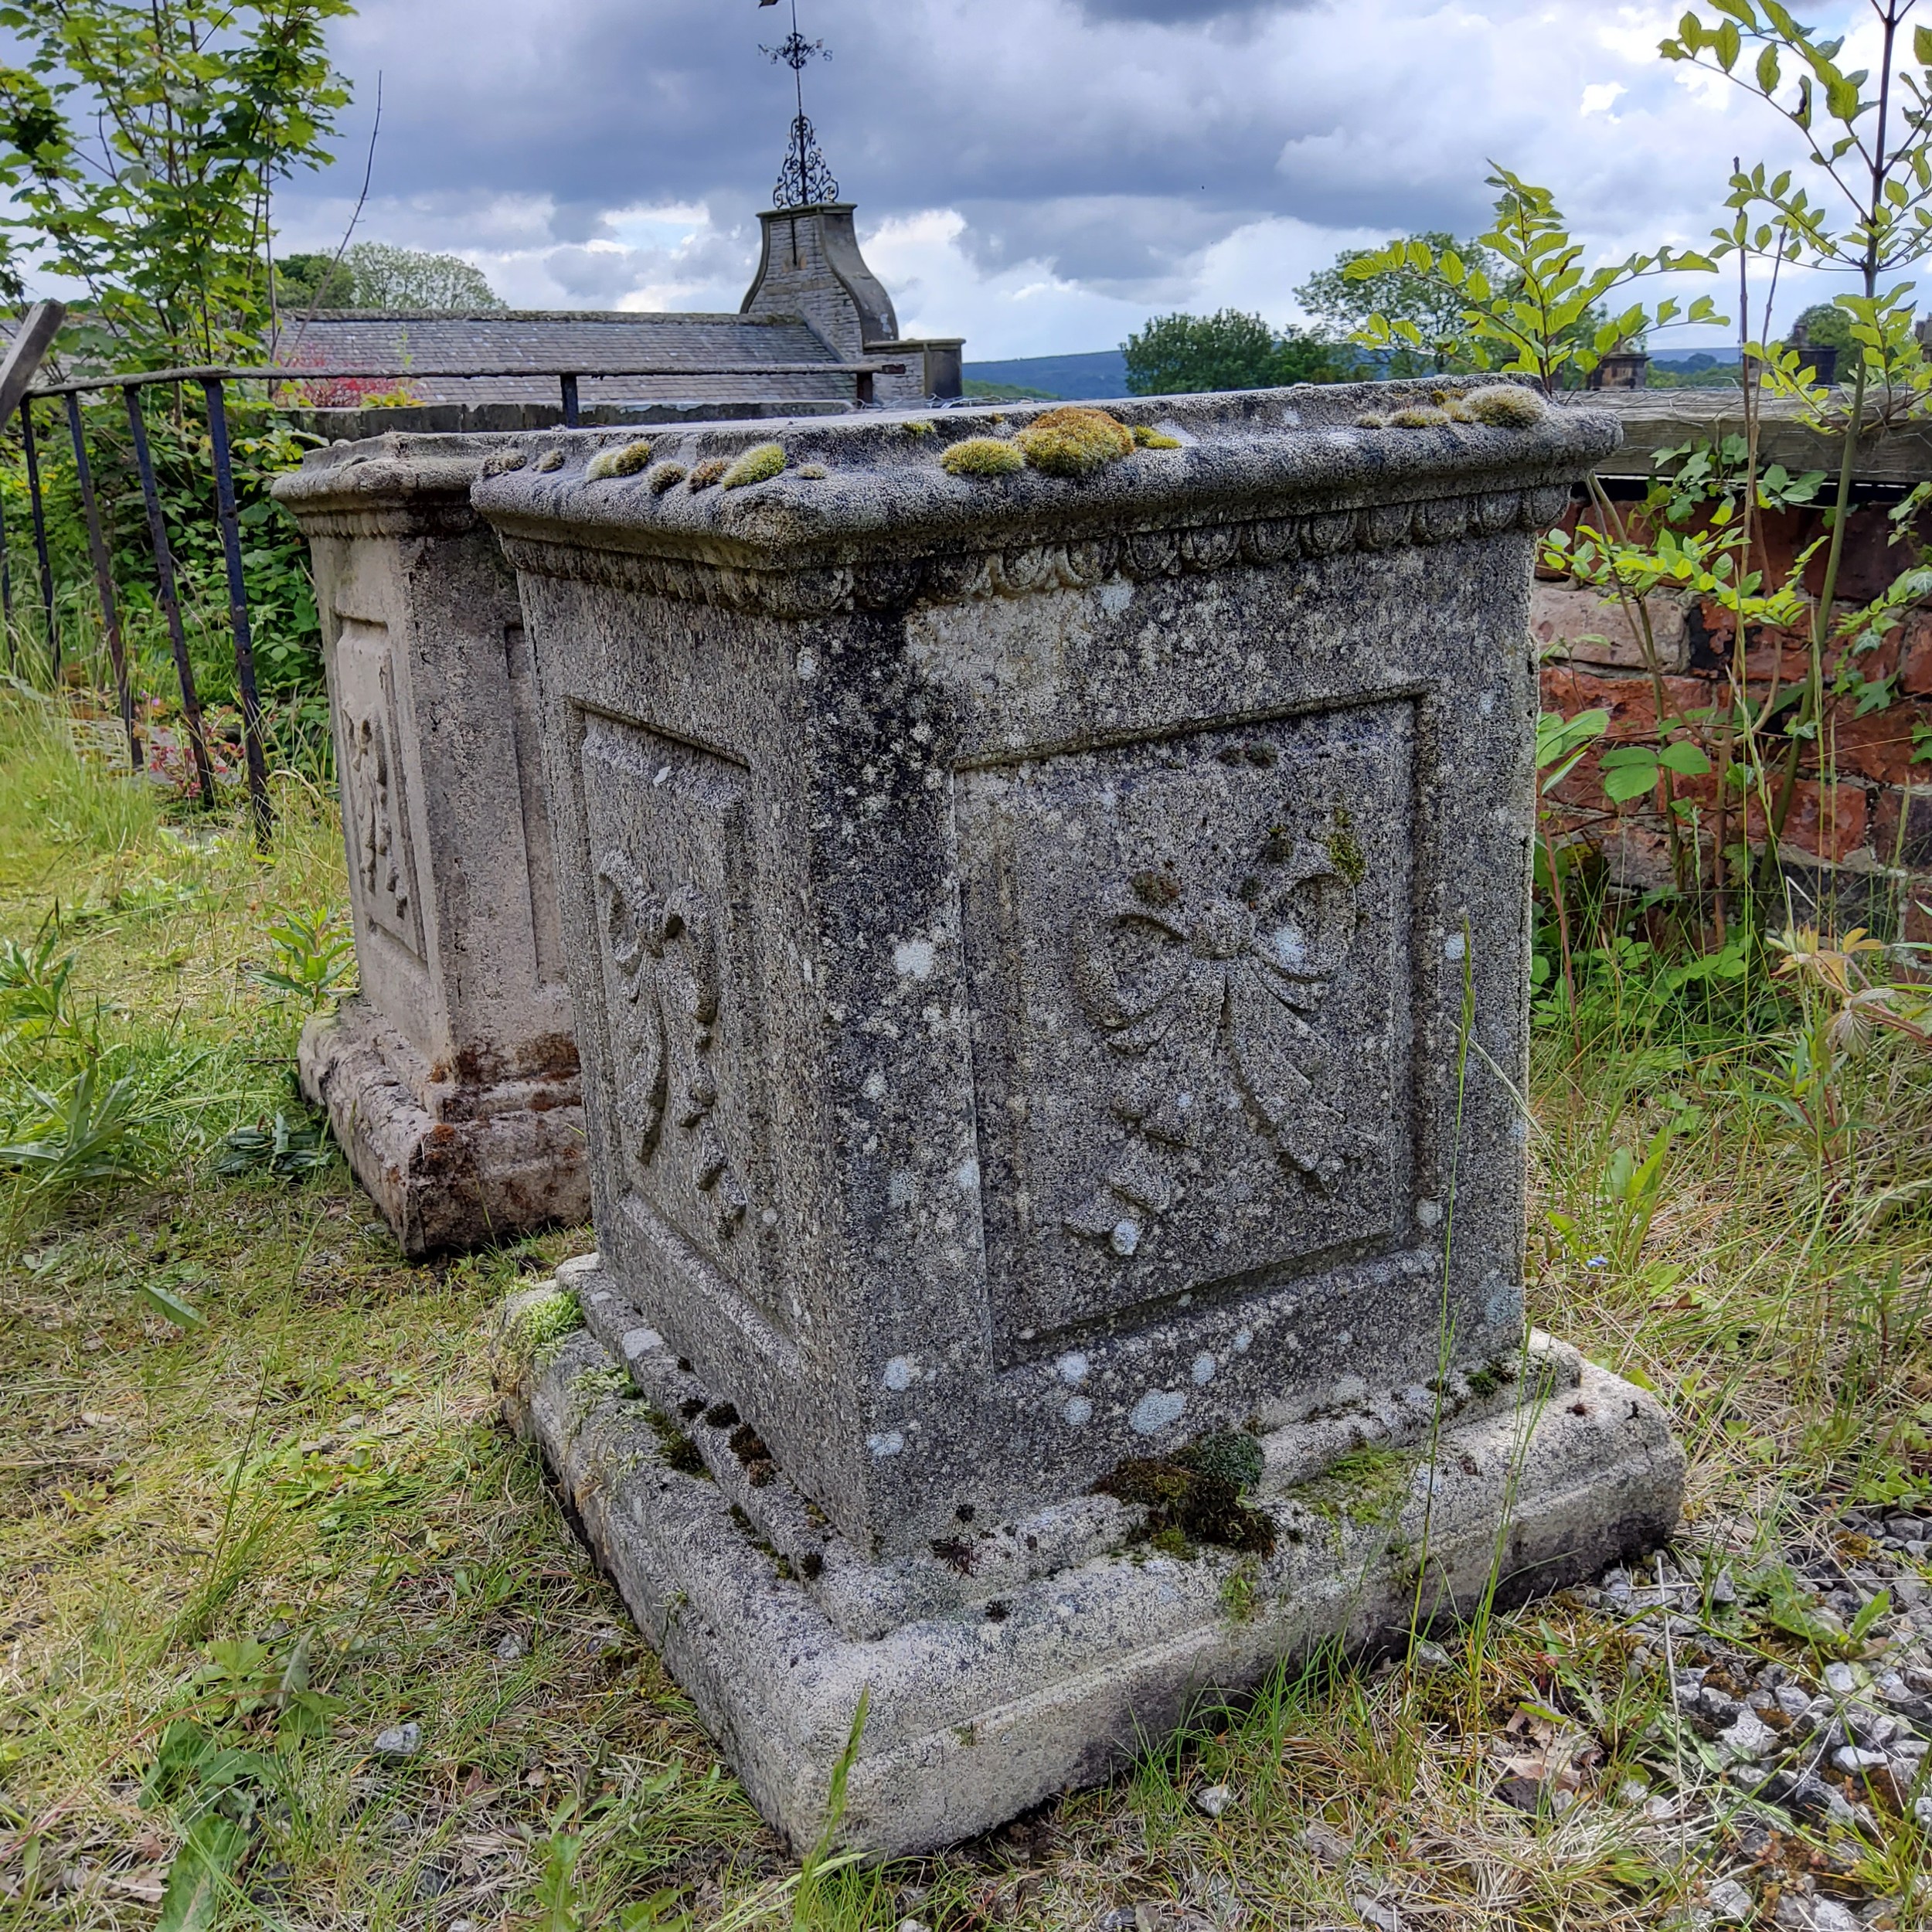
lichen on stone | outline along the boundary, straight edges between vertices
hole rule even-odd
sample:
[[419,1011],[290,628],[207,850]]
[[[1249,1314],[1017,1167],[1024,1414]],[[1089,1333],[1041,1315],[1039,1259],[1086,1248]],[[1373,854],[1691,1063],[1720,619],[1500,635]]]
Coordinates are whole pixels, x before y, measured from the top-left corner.
[[975,437],[961,441],[947,449],[941,459],[943,468],[954,476],[991,478],[1014,474],[1024,468],[1026,459],[1012,442],[990,437]]
[[655,465],[648,473],[645,478],[646,485],[654,495],[662,495],[685,480],[689,474],[685,466],[674,461],[663,461]]
[[651,461],[652,445],[647,440],[638,440],[621,447],[607,447],[599,451],[587,466],[587,480],[597,480],[631,475],[644,470]]
[[1394,413],[1388,418],[1389,427],[1413,429],[1446,426],[1451,420],[1446,411],[1432,404],[1418,404],[1406,406]]
[[783,473],[787,460],[782,446],[774,442],[749,449],[733,462],[721,478],[722,487],[727,491],[741,488],[771,479]]
[[718,484],[733,466],[729,460],[721,457],[714,457],[699,463],[691,470],[686,480],[686,486],[690,492],[696,493]]
[[1136,426],[1131,432],[1134,444],[1138,448],[1149,450],[1172,450],[1184,447],[1182,440],[1172,434],[1148,426]]
[[553,447],[542,453],[537,458],[533,466],[534,469],[539,473],[549,473],[562,468],[566,460],[564,451],[559,447]]
[[492,477],[521,470],[529,462],[527,453],[519,449],[498,450],[487,457],[483,466],[482,473],[485,477]]
[[1046,474],[1077,479],[1094,474],[1108,464],[1132,453],[1136,444],[1130,430],[1107,411],[1080,405],[1067,405],[1046,412],[1024,426],[1013,439],[1028,463]]
[[1462,400],[1464,410],[1475,420],[1495,427],[1532,428],[1543,420],[1547,407],[1541,397],[1532,389],[1517,384],[1494,384],[1466,393]]

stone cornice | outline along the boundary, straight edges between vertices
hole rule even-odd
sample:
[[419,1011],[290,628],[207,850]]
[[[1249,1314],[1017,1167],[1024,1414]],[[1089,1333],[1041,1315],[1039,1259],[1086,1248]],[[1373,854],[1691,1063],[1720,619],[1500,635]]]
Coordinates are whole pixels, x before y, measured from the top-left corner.
[[1174,437],[1180,447],[1140,450],[1079,481],[1026,471],[991,481],[952,476],[940,460],[952,443],[1023,426],[1039,409],[872,415],[676,430],[651,437],[651,461],[692,468],[775,440],[783,444],[789,466],[780,477],[739,490],[655,488],[645,473],[589,480],[585,467],[613,432],[562,432],[516,439],[529,462],[481,478],[473,495],[517,568],[742,609],[804,615],[1090,585],[1117,573],[1139,579],[1447,542],[1553,523],[1570,485],[1617,441],[1615,420],[1590,408],[1553,407],[1525,429],[1456,423],[1424,428],[1357,428],[1355,420],[1472,385],[1458,378],[1437,383],[1334,386],[1209,397],[1142,399],[1107,406],[1121,421]]
[[511,436],[415,436],[393,434],[311,454],[299,469],[276,478],[270,492],[308,537],[459,536],[476,528],[479,520],[471,503],[471,491],[490,451],[519,439]]

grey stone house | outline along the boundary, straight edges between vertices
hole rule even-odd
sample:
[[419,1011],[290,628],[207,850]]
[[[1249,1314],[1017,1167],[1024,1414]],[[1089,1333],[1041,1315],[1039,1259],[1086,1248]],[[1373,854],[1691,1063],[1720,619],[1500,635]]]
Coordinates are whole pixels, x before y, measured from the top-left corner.
[[[414,406],[383,409],[379,423],[318,423],[336,434],[372,428],[442,431],[546,427],[563,420],[560,384],[553,370],[575,369],[584,423],[845,410],[855,401],[852,363],[886,364],[869,384],[874,400],[891,406],[961,395],[961,338],[903,338],[890,297],[864,260],[854,228],[854,204],[835,200],[764,213],[761,261],[738,313],[507,311],[453,314],[331,310],[287,325],[279,338],[277,359],[303,366],[477,370],[475,376],[429,373],[408,381]],[[361,415],[359,401],[338,386],[320,382],[311,391],[321,418]]]

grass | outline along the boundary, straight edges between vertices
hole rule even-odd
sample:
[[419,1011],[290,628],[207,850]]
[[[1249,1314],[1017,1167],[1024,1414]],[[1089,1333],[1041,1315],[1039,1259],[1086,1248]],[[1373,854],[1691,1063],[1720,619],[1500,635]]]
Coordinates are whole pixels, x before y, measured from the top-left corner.
[[[223,1172],[230,1137],[304,1121],[289,1066],[310,981],[273,934],[341,904],[340,838],[326,800],[284,777],[274,851],[257,858],[239,814],[212,825],[77,760],[33,705],[0,700],[0,935],[28,964],[0,978],[0,1141],[31,1137],[39,1102],[89,1066],[132,1095],[114,1172],[0,1176],[0,1279],[9,1346],[0,1423],[0,1929],[180,1923],[389,1930],[577,1927],[1086,1927],[1124,1920],[1174,1927],[1388,1925],[1599,1932],[1670,1924],[1715,1874],[1743,1873],[1762,1902],[1804,1876],[1868,1900],[1922,1886],[1923,1842],[1900,1823],[1756,1838],[1706,1747],[1675,1723],[1669,1681],[1636,1617],[1580,1593],[1491,1617],[1408,1666],[1325,1655],[1148,1750],[1131,1773],[940,1859],[801,1872],[772,1840],[570,1531],[531,1454],[502,1430],[478,1336],[489,1308],[590,1240],[565,1233],[435,1267],[409,1267],[338,1158]],[[1694,1581],[1733,1571],[1745,1600],[1720,1613],[1731,1644],[1807,1675],[1900,1628],[1881,1615],[1853,1643],[1791,1594],[1791,1566],[1855,1548],[1838,1512],[1925,1495],[1932,1486],[1932,1345],[1925,1298],[1932,1241],[1915,1182],[1932,1101],[1919,1049],[1897,1038],[1834,1063],[1832,1112],[1793,1054],[1807,1018],[1788,1000],[1742,1023],[1645,999],[1643,961],[1611,951],[1578,1010],[1538,1029],[1531,1294],[1536,1319],[1662,1392],[1693,1457],[1690,1515],[1675,1561]],[[1354,1469],[1334,1506],[1368,1507],[1392,1471]],[[1544,1796],[1528,1811],[1498,1797],[1509,1777]],[[377,1740],[413,1723],[416,1749],[396,1756]]]

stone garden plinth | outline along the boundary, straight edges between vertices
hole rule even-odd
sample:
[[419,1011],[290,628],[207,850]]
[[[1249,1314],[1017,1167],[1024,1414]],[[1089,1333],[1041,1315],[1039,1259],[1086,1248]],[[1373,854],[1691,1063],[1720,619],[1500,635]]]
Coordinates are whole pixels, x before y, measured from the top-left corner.
[[509,1237],[549,1221],[580,1221],[588,1210],[587,1162],[536,733],[532,669],[512,575],[468,496],[486,456],[509,438],[393,435],[315,452],[274,489],[310,539],[325,645],[362,994],[305,1029],[299,1059],[304,1093],[326,1110],[353,1167],[411,1256]]
[[[1337,387],[1116,405],[1117,423],[1022,410],[680,430],[586,474],[602,437],[567,435],[474,492],[518,573],[536,662],[563,931],[583,1064],[600,1259],[569,1271],[590,1332],[563,1337],[557,1303],[526,1304],[506,1332],[511,1406],[539,1437],[628,1597],[769,1817],[808,1842],[862,1689],[871,1690],[845,1828],[886,1850],[957,1838],[1107,1768],[1202,1692],[1240,1685],[1330,1635],[1372,1643],[1426,1610],[1558,1585],[1672,1525],[1682,1463],[1651,1399],[1526,1329],[1523,1284],[1529,903],[1536,688],[1526,624],[1532,540],[1617,431],[1605,416],[1515,398],[1440,410],[1413,389]],[[1413,427],[1356,425],[1418,408]]]

